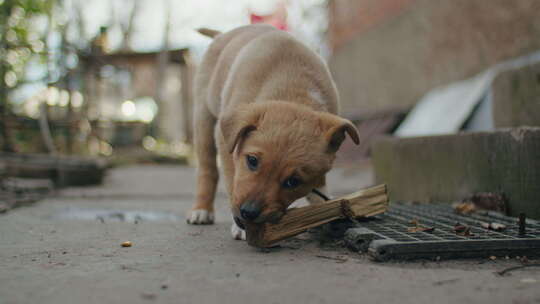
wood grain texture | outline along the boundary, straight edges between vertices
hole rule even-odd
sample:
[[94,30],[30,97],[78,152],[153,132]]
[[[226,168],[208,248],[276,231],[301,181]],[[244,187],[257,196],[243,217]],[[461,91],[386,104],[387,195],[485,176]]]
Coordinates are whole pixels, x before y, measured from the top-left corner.
[[291,209],[286,214],[277,224],[268,223],[260,224],[254,224],[246,223],[247,240],[250,245],[257,247],[268,247],[280,241],[291,237],[306,231],[309,229],[325,224],[334,220],[350,217],[354,218],[371,216],[382,213],[386,210],[388,203],[388,198],[386,185],[382,184],[353,193],[321,204]]

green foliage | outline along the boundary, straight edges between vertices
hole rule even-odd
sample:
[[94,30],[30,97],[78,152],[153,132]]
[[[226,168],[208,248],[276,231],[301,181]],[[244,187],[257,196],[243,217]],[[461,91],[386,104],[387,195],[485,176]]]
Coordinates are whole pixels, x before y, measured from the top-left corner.
[[56,2],[55,0],[0,0],[0,38],[1,42],[0,53],[0,81],[4,98],[6,93],[5,86],[9,89],[14,88],[24,81],[24,75],[26,66],[29,61],[37,56],[44,56],[45,42],[45,37],[46,31],[42,28],[38,28],[36,21],[40,18],[43,20],[50,20],[49,16]]

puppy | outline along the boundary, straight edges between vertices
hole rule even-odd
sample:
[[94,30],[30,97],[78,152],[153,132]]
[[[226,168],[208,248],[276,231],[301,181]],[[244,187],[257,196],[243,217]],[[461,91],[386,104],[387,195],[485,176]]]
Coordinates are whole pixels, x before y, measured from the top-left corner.
[[215,220],[213,203],[219,176],[216,161],[216,153],[220,156],[225,183],[229,196],[234,221],[231,231],[235,239],[245,239],[245,231],[239,227],[247,221],[258,223],[278,221],[285,213],[289,205],[299,198],[306,197],[310,203],[322,202],[322,198],[316,195],[313,189],[325,194],[325,175],[331,168],[337,152],[347,133],[355,144],[359,143],[358,132],[351,122],[338,116],[338,94],[328,68],[320,57],[287,33],[266,25],[249,25],[221,34],[211,30],[199,30],[203,34],[216,37],[204,56],[195,78],[195,114],[194,125],[195,150],[198,160],[198,171],[196,200],[187,218],[189,224],[212,224]]

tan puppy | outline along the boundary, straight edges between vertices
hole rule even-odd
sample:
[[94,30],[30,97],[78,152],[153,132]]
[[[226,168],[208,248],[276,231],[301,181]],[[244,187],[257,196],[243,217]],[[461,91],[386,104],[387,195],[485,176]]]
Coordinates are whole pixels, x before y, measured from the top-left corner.
[[[217,35],[205,55],[195,78],[195,148],[198,159],[197,198],[187,219],[190,224],[212,224],[214,220],[214,198],[218,181],[218,172],[215,153],[219,152],[232,211],[236,223],[241,226],[246,220],[261,223],[267,221],[278,221],[284,214],[288,206],[298,199],[307,196],[310,203],[321,202],[321,198],[312,193],[313,188],[325,193],[325,174],[331,169],[335,154],[347,134],[358,144],[358,132],[351,122],[336,115],[338,111],[338,96],[335,85],[327,67],[321,58],[290,35],[266,25],[250,25],[222,34],[208,30],[200,30],[203,34],[211,36]],[[231,231],[235,239],[245,239],[245,232],[234,223]]]

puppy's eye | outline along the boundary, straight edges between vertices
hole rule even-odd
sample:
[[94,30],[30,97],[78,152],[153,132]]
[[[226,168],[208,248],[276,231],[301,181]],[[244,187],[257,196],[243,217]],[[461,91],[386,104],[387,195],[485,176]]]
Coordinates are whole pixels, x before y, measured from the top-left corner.
[[247,165],[250,170],[255,171],[258,167],[258,160],[255,156],[247,155],[246,157],[246,161]]
[[290,189],[295,188],[301,184],[301,180],[299,178],[293,177],[289,177],[283,182],[282,186],[285,188]]

